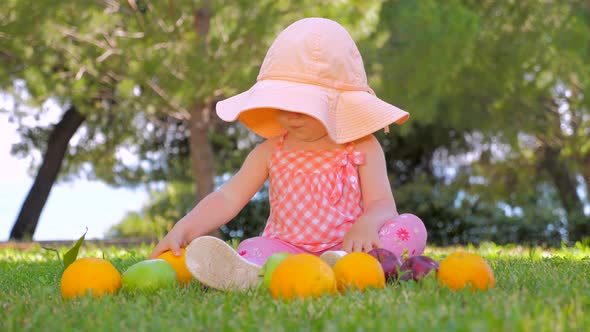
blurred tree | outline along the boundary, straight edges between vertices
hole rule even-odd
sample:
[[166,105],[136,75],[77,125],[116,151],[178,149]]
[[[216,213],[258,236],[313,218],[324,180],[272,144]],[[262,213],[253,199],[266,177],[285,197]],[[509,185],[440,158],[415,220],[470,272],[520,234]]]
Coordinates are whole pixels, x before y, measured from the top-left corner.
[[[252,85],[267,48],[279,32],[289,24],[300,18],[312,16],[321,16],[335,19],[347,27],[356,38],[362,38],[370,34],[376,25],[381,1],[373,1],[369,3],[361,1],[301,1],[294,3],[287,1],[275,1],[267,3],[272,17],[261,18],[251,21],[238,22],[228,21],[228,17],[235,17],[219,14],[214,16],[216,30],[210,29],[210,33],[223,35],[216,42],[216,47],[225,49],[235,44],[249,47],[232,53],[235,58],[217,58],[225,53],[221,51],[211,51],[209,56],[198,60],[199,67],[183,70],[187,72],[200,72],[198,89],[206,89],[216,96],[213,101],[243,91]],[[225,125],[213,120],[217,117],[213,115],[207,118],[213,123],[209,127],[208,138],[216,157],[215,171],[217,175],[236,172],[249,149],[261,140],[240,125]],[[263,189],[256,198],[228,224],[221,228],[222,235],[227,238],[232,237],[240,238],[259,234],[268,214],[268,203],[263,199],[266,194]],[[175,93],[184,89],[187,95],[194,94],[195,86],[193,81],[176,81],[177,77],[173,77],[169,89]],[[259,38],[251,36],[247,40],[241,37],[238,32],[230,33],[228,29],[249,29],[250,24],[252,29],[257,29]],[[176,218],[168,218],[170,225],[189,211],[182,209],[176,211]],[[154,222],[156,214],[144,214],[148,222]],[[144,209],[151,210],[151,206],[159,203],[155,200],[147,203]],[[165,77],[166,72],[155,75],[157,77]],[[122,221],[122,223],[133,222],[131,218]],[[173,64],[178,67],[180,63],[176,59]],[[250,6],[250,2],[244,2],[244,6]],[[188,62],[187,67],[197,65]],[[167,67],[160,67],[164,71],[168,71]],[[161,59],[153,63],[163,63]],[[206,111],[211,112],[213,105]]]
[[[195,181],[196,202],[213,189],[215,157],[210,137],[213,131],[235,130],[235,126],[216,123],[211,113],[218,99],[245,89],[253,82],[259,65],[270,42],[282,28],[296,19],[306,16],[339,15],[344,23],[355,22],[358,33],[365,33],[376,21],[380,0],[367,5],[360,1],[303,1],[293,4],[289,1],[262,1],[253,6],[250,1],[116,1],[73,3],[36,2],[8,0],[0,16],[2,73],[1,88],[15,94],[14,82],[24,82],[24,90],[28,92],[23,101],[34,107],[52,100],[79,117],[77,124],[65,133],[60,125],[45,127],[27,126],[23,120],[27,115],[42,116],[43,108],[17,108],[12,114],[14,120],[19,121],[22,142],[12,148],[17,155],[28,155],[35,151],[45,151],[35,182],[23,206],[10,237],[19,239],[33,234],[41,212],[51,188],[61,168],[61,178],[83,175],[115,185],[136,185],[163,178],[169,181],[186,177],[187,173],[178,170],[186,165],[184,156],[191,155],[191,178]],[[63,136],[57,147],[61,152],[55,153],[46,145],[50,131]],[[240,162],[223,162],[227,166],[236,167]],[[242,150],[231,155],[237,158],[243,158]],[[75,132],[75,142],[68,144]],[[51,172],[44,172],[46,163]],[[360,11],[367,14],[358,19]],[[242,147],[248,142],[240,139]]]
[[[484,185],[500,199],[514,206],[521,206],[527,202],[527,193],[542,197],[538,190],[549,184],[555,189],[556,208],[563,208],[563,217],[554,217],[549,226],[567,228],[567,239],[574,242],[590,235],[590,218],[584,215],[584,200],[576,193],[580,184],[576,178],[590,168],[588,150],[584,151],[583,147],[590,132],[589,119],[589,99],[579,92],[589,88],[590,61],[588,62],[590,39],[590,8],[588,2],[555,0],[540,3],[533,1],[521,1],[506,5],[493,0],[472,6],[482,11],[485,24],[495,31],[501,31],[496,38],[482,38],[478,48],[482,54],[486,54],[479,68],[495,74],[487,76],[493,78],[499,90],[488,104],[489,124],[487,135],[486,149],[474,169],[474,175],[482,174],[489,179]],[[510,148],[498,153],[498,145],[507,143]],[[500,196],[509,197],[515,192],[523,193],[510,201]],[[478,70],[471,73],[474,80],[482,72]],[[504,168],[503,163],[515,166],[510,169]],[[496,47],[491,46],[490,39],[497,41]],[[586,192],[590,187],[590,183],[586,180]],[[526,213],[535,213],[529,209]]]
[[[152,226],[168,228],[214,187],[214,177],[235,172],[249,148],[260,140],[239,125],[219,123],[212,113],[217,100],[247,89],[253,82],[264,53],[277,33],[292,21],[309,15],[336,19],[348,28],[362,50],[372,86],[381,97],[411,112],[411,121],[386,135],[378,134],[386,152],[391,181],[401,211],[411,211],[424,218],[436,244],[486,240],[534,241],[538,237],[556,245],[564,237],[574,241],[590,234],[588,218],[582,213],[583,201],[576,193],[580,178],[590,188],[589,98],[584,93],[590,84],[590,4],[581,0],[507,1],[491,0],[436,0],[340,1],[263,1],[254,6],[248,1],[108,1],[65,3],[6,0],[0,18],[0,87],[21,99],[11,118],[20,123],[21,142],[13,147],[13,152],[24,157],[44,153],[44,159],[32,159],[40,184],[30,189],[36,204],[21,210],[32,215],[22,220],[21,234],[32,234],[55,176],[66,179],[83,175],[115,185],[155,184],[153,197],[142,210],[126,219],[131,226],[141,218]],[[220,231],[229,238],[256,235],[268,211],[263,198],[252,203]],[[32,126],[25,120],[43,115],[48,108],[33,107],[52,101],[62,106],[64,123],[75,115],[73,126]],[[115,229],[109,235],[129,234],[134,227]]]
[[[32,236],[43,207],[60,170],[64,156],[77,156],[85,147],[92,148],[85,140],[95,136],[106,146],[100,150],[109,150],[111,138],[123,134],[126,130],[121,126],[115,126],[107,133],[98,129],[112,123],[114,107],[114,92],[119,76],[115,69],[122,63],[116,62],[90,61],[95,58],[101,59],[100,49],[107,44],[103,41],[92,40],[96,45],[95,49],[80,46],[75,39],[76,33],[67,26],[53,23],[63,21],[82,26],[93,18],[87,10],[88,5],[82,4],[75,8],[71,5],[57,6],[50,2],[14,1],[5,1],[0,19],[0,44],[2,65],[0,69],[0,86],[17,98],[17,106],[11,115],[11,121],[18,121],[22,142],[13,147],[13,153],[23,156],[32,155],[31,148],[42,152],[41,164],[34,182],[14,225],[9,237],[19,239]],[[49,110],[47,106],[53,100],[65,110],[58,123],[51,127],[26,126],[26,116],[38,119]],[[71,174],[85,167],[79,160],[64,165]],[[78,145],[68,147],[69,141],[85,122],[84,132],[77,137]],[[125,118],[130,112],[122,112],[121,120]],[[59,36],[68,36],[63,43]],[[40,160],[32,160],[36,164]]]
[[[12,115],[19,122],[23,141],[12,148],[15,153],[25,155],[37,150],[45,151],[40,170],[11,232],[11,239],[32,236],[42,209],[58,173],[70,139],[82,123],[86,122],[65,161],[62,177],[74,176],[83,170],[89,178],[96,178],[114,185],[131,185],[170,176],[170,166],[187,166],[182,154],[194,156],[194,174],[188,176],[203,183],[197,187],[198,199],[211,187],[213,154],[206,140],[208,115],[211,106],[213,83],[204,88],[202,82],[221,75],[214,76],[207,73],[191,76],[202,67],[213,67],[212,53],[221,56],[233,50],[241,54],[257,50],[242,43],[231,49],[202,54],[207,38],[211,10],[206,2],[199,8],[185,0],[183,10],[174,11],[174,2],[160,12],[149,3],[129,1],[57,5],[49,1],[37,3],[10,1],[2,23],[3,60],[7,62],[3,85],[8,88],[16,80],[25,81],[27,93],[25,103],[35,106],[52,99],[68,107],[62,122],[77,116],[72,126],[57,125],[49,128],[27,127],[22,120],[27,115],[43,112],[43,108],[31,109],[17,108]],[[241,20],[251,22],[258,9],[243,10],[240,6],[225,6],[230,14],[243,13]],[[138,162],[127,166],[122,148]],[[179,82],[186,82],[183,89],[174,90],[180,97],[165,91],[183,87],[175,85]],[[244,38],[243,34],[229,29],[223,33],[235,33],[235,38]],[[190,136],[190,151],[181,142]],[[260,34],[243,26],[238,31]],[[247,68],[234,74],[234,79],[247,72]],[[176,154],[182,157],[175,160],[169,157]],[[180,171],[180,177],[186,177],[186,172]]]
[[[587,219],[581,214],[582,202],[576,194],[575,174],[586,174],[584,134],[588,131],[587,99],[572,98],[561,76],[584,82],[573,69],[585,66],[586,48],[578,46],[587,44],[588,10],[584,2],[546,1],[539,7],[535,1],[510,2],[496,1],[396,1],[385,1],[379,12],[379,26],[362,29],[353,34],[360,45],[370,76],[371,83],[381,97],[412,112],[411,121],[387,135],[378,134],[386,152],[393,187],[401,210],[419,214],[427,222],[433,243],[451,243],[487,240],[521,242],[543,241],[557,246],[567,235],[563,227],[569,227],[570,240],[579,239],[589,232],[576,226],[588,227]],[[576,134],[556,146],[538,145],[537,140],[552,142],[554,137],[567,136],[562,117],[548,117],[543,114],[556,114],[555,104],[563,108],[565,95],[570,110],[576,109]],[[568,53],[568,60],[562,59],[554,49]],[[551,24],[543,25],[540,20],[549,19]]]
[[[578,185],[574,177],[590,168],[583,147],[588,135],[588,98],[577,92],[587,89],[588,47],[590,38],[587,1],[522,1],[516,2],[494,1],[386,1],[383,7],[380,27],[375,37],[378,49],[374,53],[383,52],[384,56],[375,60],[371,71],[380,84],[378,91],[389,99],[412,112],[411,122],[391,137],[385,137],[386,154],[391,162],[394,173],[404,179],[415,179],[415,168],[425,169],[430,176],[421,180],[431,184],[435,192],[441,192],[451,178],[459,185],[453,197],[465,191],[479,201],[494,202],[524,211],[521,217],[528,220],[540,207],[529,198],[541,201],[549,183],[555,189],[553,198],[560,203],[550,205],[554,209],[564,208],[566,223],[558,210],[546,215],[542,220],[556,229],[565,225],[570,228],[570,240],[590,235],[588,218],[583,216],[583,202],[576,192]],[[458,171],[459,177],[449,176],[448,171]],[[496,204],[504,218],[510,217]],[[433,215],[433,229],[438,218]],[[413,207],[421,203],[414,200]]]

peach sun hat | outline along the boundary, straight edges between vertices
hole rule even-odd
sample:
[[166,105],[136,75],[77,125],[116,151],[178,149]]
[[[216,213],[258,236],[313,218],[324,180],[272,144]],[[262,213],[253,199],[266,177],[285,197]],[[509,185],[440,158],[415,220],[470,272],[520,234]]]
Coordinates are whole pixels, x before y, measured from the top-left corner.
[[325,18],[306,18],[295,22],[280,33],[267,52],[255,84],[249,90],[216,103],[216,112],[223,121],[233,121],[237,119],[255,133],[265,138],[269,138],[281,135],[286,131],[276,119],[277,110],[282,110],[303,113],[313,117],[323,123],[333,141],[339,144],[350,142],[373,133],[393,123],[401,124],[408,119],[409,113],[379,99],[368,85],[362,58],[354,41],[345,28],[336,22]]

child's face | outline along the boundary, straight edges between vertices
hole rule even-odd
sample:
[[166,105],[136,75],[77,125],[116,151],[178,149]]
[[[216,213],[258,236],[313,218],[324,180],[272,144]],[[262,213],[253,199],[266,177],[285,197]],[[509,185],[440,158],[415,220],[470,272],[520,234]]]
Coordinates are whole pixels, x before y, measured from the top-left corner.
[[293,112],[279,110],[277,116],[277,120],[289,133],[293,137],[300,140],[308,142],[319,140],[327,135],[327,130],[321,122],[312,117],[305,114]]

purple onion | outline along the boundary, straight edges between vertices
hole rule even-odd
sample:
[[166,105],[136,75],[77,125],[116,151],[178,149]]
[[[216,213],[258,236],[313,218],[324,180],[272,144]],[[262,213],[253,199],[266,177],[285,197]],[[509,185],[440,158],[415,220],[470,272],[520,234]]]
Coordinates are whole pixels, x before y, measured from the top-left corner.
[[386,281],[395,281],[398,277],[398,272],[401,268],[402,262],[400,258],[392,252],[386,249],[380,248],[375,248],[367,253],[376,258],[380,263],[384,271]]
[[439,263],[433,259],[429,257],[419,255],[421,256],[414,256],[410,257],[402,264],[401,269],[401,275],[400,280],[405,281],[412,279],[416,281],[420,280],[429,273],[433,270],[438,271],[439,267]]

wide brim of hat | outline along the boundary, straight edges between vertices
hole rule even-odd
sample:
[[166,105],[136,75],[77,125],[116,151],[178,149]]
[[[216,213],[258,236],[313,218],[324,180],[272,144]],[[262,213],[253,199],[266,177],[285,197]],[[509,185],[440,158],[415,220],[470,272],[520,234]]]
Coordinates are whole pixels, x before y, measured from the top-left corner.
[[338,144],[347,143],[371,134],[393,123],[401,124],[408,119],[409,113],[380,99],[367,91],[344,91],[316,85],[297,82],[278,80],[262,80],[253,85],[249,90],[216,103],[216,112],[221,119],[229,122],[239,120],[252,131],[265,138],[277,137],[286,131],[275,118],[278,110],[304,113],[315,118],[324,124],[330,137]]

